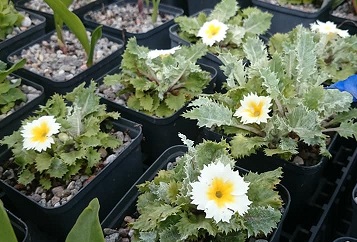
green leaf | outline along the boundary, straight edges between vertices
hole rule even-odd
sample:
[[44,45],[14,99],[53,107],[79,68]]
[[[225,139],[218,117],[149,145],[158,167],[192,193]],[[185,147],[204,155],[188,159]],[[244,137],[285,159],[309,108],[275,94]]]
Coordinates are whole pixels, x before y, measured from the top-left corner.
[[298,76],[296,77],[297,81],[298,82],[302,82],[308,80],[315,71],[316,66],[315,45],[314,41],[313,40],[313,36],[310,32],[304,31],[302,26],[298,26],[297,29],[297,37],[296,41],[297,41],[296,45],[297,61],[298,61],[297,66]]
[[182,91],[180,94],[175,96],[176,95],[169,94],[165,100],[165,102],[168,107],[169,108],[175,111],[177,111],[184,106],[186,102],[186,98],[184,93]]
[[206,127],[210,128],[214,126],[230,125],[234,125],[236,123],[233,119],[233,113],[230,109],[223,105],[206,97],[200,97],[197,99],[192,101],[189,105],[189,107],[195,107],[182,114],[183,117],[191,119],[198,120],[198,127]]
[[75,164],[77,161],[77,160],[85,158],[86,154],[86,150],[84,149],[81,149],[77,150],[72,150],[68,152],[61,152],[60,156],[61,162],[63,162],[65,164],[70,166]]
[[273,231],[273,228],[276,228],[277,224],[280,220],[281,218],[281,214],[279,210],[276,210],[271,207],[267,206],[269,207],[258,207],[250,208],[245,216],[246,220],[245,226],[247,227],[248,235],[248,237],[253,236],[255,236],[261,233],[262,233],[266,236],[267,235]]
[[264,33],[270,28],[271,22],[273,15],[267,12],[263,12],[256,9],[255,11],[250,14],[247,18],[243,20],[243,27],[245,28],[247,33],[251,33],[257,35],[263,34]]
[[97,165],[101,159],[100,153],[96,150],[92,148],[88,148],[86,154],[87,161],[88,167],[93,167]]
[[346,121],[348,122],[342,122],[339,127],[335,128],[339,134],[341,136],[347,138],[352,137],[357,140],[357,123]]
[[157,238],[156,240],[157,236],[156,232],[140,232],[140,241],[147,242],[156,242],[157,240]]
[[[178,229],[174,226],[172,226],[167,229],[165,229],[161,232],[159,234],[159,241],[161,242],[165,242],[180,241],[181,237],[177,230]],[[145,239],[144,241],[146,241]]]
[[83,24],[77,15],[76,15],[69,10],[68,10],[66,6],[62,1],[54,0],[43,0],[52,8],[55,13],[59,15],[66,25],[75,35],[79,40],[83,47],[88,57],[90,53],[90,45],[86,31],[86,30]]
[[249,60],[252,67],[257,68],[262,67],[262,68],[266,66],[268,62],[268,54],[266,50],[266,48],[264,44],[261,40],[256,37],[249,37],[243,45],[243,49],[247,59]]
[[23,169],[25,170],[22,170],[18,178],[18,182],[21,184],[25,185],[25,186],[31,183],[35,178],[34,174],[29,170],[27,169]]
[[149,95],[145,95],[139,98],[138,99],[143,110],[152,111],[153,107],[153,98]]
[[3,204],[1,200],[0,201],[0,222],[2,229],[1,227],[0,234],[0,242],[17,242],[17,239],[14,230],[12,226],[9,218]]
[[100,223],[98,214],[100,206],[97,198],[94,198],[89,204],[81,213],[78,218],[75,224],[67,236],[65,242],[83,242],[94,241],[96,242],[105,241]]
[[255,137],[245,137],[244,135],[238,134],[234,136],[230,142],[232,155],[233,157],[240,158],[256,153],[256,151],[267,143],[264,139],[265,138],[257,136]]
[[230,53],[223,53],[218,56],[218,58],[222,61],[223,65],[219,67],[221,68],[227,78],[227,86],[230,88],[241,86],[243,88],[246,83],[246,73],[244,69],[244,67],[243,60],[238,58],[238,57],[233,55]]
[[[202,212],[196,216],[190,216],[184,212],[181,216],[181,217],[180,221],[176,224],[176,226],[181,236],[181,241],[183,241],[187,239],[188,238],[194,238],[198,239],[199,231],[202,229],[206,231],[208,231],[209,234],[214,236],[217,232],[217,230],[210,219],[206,219],[204,213]],[[199,210],[195,212],[199,213]]]
[[217,3],[212,11],[209,16],[209,20],[211,20],[215,19],[219,21],[224,23],[227,21],[237,13],[238,7],[237,2],[234,0],[222,0],[222,1]]
[[92,33],[90,44],[90,50],[88,54],[87,66],[89,67],[93,65],[93,60],[95,47],[99,39],[101,38],[102,34],[102,25],[101,25],[97,27],[96,27]]
[[26,63],[26,59],[20,59],[20,60],[13,64],[9,69],[5,70],[0,70],[0,83],[4,80],[5,80],[6,77],[15,71],[19,69],[23,68],[23,67]]
[[249,172],[244,178],[245,181],[250,182],[248,193],[249,200],[251,200],[255,206],[260,206],[264,207],[268,205],[274,208],[279,209],[282,205],[282,201],[278,193],[275,189],[275,185],[279,183],[282,176],[282,169],[281,167],[274,170],[266,172],[260,174]]
[[36,155],[36,169],[40,172],[41,172],[48,169],[50,167],[52,160],[52,156],[45,152],[43,152]]
[[54,178],[61,178],[65,175],[68,170],[68,169],[65,163],[62,162],[62,160],[54,157],[52,161],[52,163],[50,167],[47,172],[48,172],[49,175]]

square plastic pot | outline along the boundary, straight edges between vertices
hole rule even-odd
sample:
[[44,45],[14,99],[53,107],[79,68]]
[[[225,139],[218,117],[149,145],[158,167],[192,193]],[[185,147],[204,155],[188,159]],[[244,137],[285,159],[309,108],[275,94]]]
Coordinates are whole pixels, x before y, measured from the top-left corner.
[[[266,156],[261,150],[256,153],[244,158],[237,159],[236,165],[247,170],[260,173],[275,169],[282,166],[283,171],[283,175],[281,183],[283,185],[289,190],[291,197],[290,211],[286,220],[287,227],[295,226],[294,225],[300,218],[305,206],[306,206],[317,188],[323,173],[324,168],[329,158],[324,157],[319,160],[317,164],[310,166],[300,166],[275,156]],[[230,142],[231,137],[224,136],[207,128],[203,128],[202,131],[201,138],[208,140],[219,141],[223,138]],[[338,135],[334,135],[328,147],[330,151],[335,147]]]
[[[181,115],[187,108],[187,104],[169,117],[161,118],[150,116],[146,114],[116,103],[106,98],[101,97],[101,102],[105,104],[109,110],[118,111],[121,115],[123,117],[138,123],[142,125],[143,133],[142,150],[145,157],[145,163],[151,164],[168,148],[174,145],[181,144],[181,140],[178,135],[178,133],[182,133],[192,140],[196,140],[199,133],[199,129],[196,121],[183,118]],[[200,64],[202,69],[211,72],[211,81],[208,87],[202,92],[207,93],[213,93],[216,79],[216,70],[210,66]],[[118,67],[110,72],[110,74],[117,73],[119,72]],[[96,81],[100,84],[102,83],[104,76]]]
[[[357,21],[355,21],[345,18],[340,17],[333,15],[333,12],[338,6],[334,9],[331,9],[329,12],[329,20],[333,22],[337,25],[339,29],[348,30],[348,33],[351,35],[357,34]],[[343,4],[349,0],[345,0],[347,1],[342,2],[339,6]]]
[[[103,220],[121,198],[138,178],[142,175],[144,170],[142,162],[142,157],[140,143],[142,139],[142,131],[140,125],[120,117],[118,120],[113,120],[114,129],[127,132],[132,139],[132,143],[127,146],[118,156],[115,160],[102,169],[94,178],[66,203],[56,207],[45,207],[34,201],[8,184],[4,181],[0,179],[0,185],[8,199],[16,209],[16,214],[22,218],[30,221],[38,227],[43,232],[51,235],[59,241],[63,241],[74,224],[78,216],[94,197],[98,197],[101,206],[99,213],[100,220]],[[0,155],[0,164],[8,160],[11,155],[10,149]]]
[[[42,11],[36,10],[30,7],[25,6],[25,4],[30,1],[28,0],[16,0],[15,5],[19,7],[28,11],[30,11],[42,16],[45,17],[46,21],[46,32],[49,32],[55,29],[54,21],[54,17],[53,13],[44,12]],[[83,20],[83,15],[91,9],[95,7],[95,6],[99,6],[109,1],[110,0],[96,0],[72,11],[74,13],[82,20]]]
[[39,35],[40,36],[41,36],[45,34],[45,30],[46,20],[43,16],[37,14],[20,8],[15,8],[19,11],[23,11],[29,14],[30,19],[38,19],[40,22],[40,24],[34,26],[25,31],[22,32],[8,39],[1,41],[0,42],[0,60],[6,61],[7,56],[12,52],[21,48],[33,40],[37,39]]
[[[124,220],[124,217],[133,215],[136,211],[136,204],[139,193],[137,186],[143,182],[152,180],[157,174],[159,170],[165,170],[169,162],[174,162],[177,157],[184,155],[187,151],[187,147],[183,145],[176,145],[171,147],[164,151],[161,155],[145,172],[137,181],[125,195],[115,206],[114,208],[103,221],[101,224],[103,229],[106,228],[117,228],[121,225]],[[282,184],[278,184],[277,188],[282,199],[284,208],[281,220],[276,229],[272,233],[268,241],[271,242],[279,242],[283,224],[285,218],[289,210],[290,202],[291,200],[289,192]],[[246,174],[248,171],[238,167],[240,173]]]
[[[124,48],[124,44],[122,40],[113,37],[103,33],[102,38],[106,38],[111,41],[120,45],[120,48],[119,48],[111,54],[97,62],[85,70],[76,75],[72,79],[65,81],[56,81],[34,72],[29,69],[25,67],[18,70],[15,73],[22,77],[32,81],[39,84],[43,86],[47,97],[51,96],[55,93],[64,94],[73,90],[75,87],[84,82],[88,83],[93,79],[98,78],[106,73],[111,70],[114,66],[118,66],[120,63],[122,58],[121,56],[123,52]],[[45,40],[49,40],[51,36],[56,32],[52,31],[39,38],[23,47],[23,49],[27,49],[36,44],[41,44]],[[21,50],[16,50],[18,51],[13,52],[8,56],[7,61],[10,64],[14,64],[9,57],[14,55],[21,56]],[[89,27],[88,30],[93,31]]]
[[19,242],[29,242],[31,241],[31,237],[29,233],[29,229],[26,223],[16,216],[10,211],[6,209],[5,209],[9,218],[11,224],[15,234],[18,241]]
[[319,10],[315,12],[304,12],[299,10],[291,9],[266,2],[259,0],[252,0],[253,6],[257,7],[263,11],[269,12],[274,15],[271,21],[271,26],[267,33],[273,34],[278,33],[284,33],[288,32],[301,23],[304,26],[309,28],[311,23],[314,23],[317,19],[324,22],[328,20],[328,14],[330,9],[331,1],[329,0],[324,0],[324,2]]
[[[166,49],[170,48],[169,27],[175,23],[173,19],[144,33],[131,33],[121,29],[111,27],[107,25],[103,25],[103,31],[113,36],[122,36],[125,43],[127,42],[130,37],[136,37],[137,43],[140,45],[146,46],[151,49]],[[175,17],[182,15],[184,10],[173,6],[163,4],[159,4],[159,13],[171,14]],[[87,12],[84,16],[84,22],[85,24],[94,28],[100,24],[91,18]],[[129,3],[134,4],[138,1],[135,0],[121,0],[110,3],[120,6]],[[98,6],[100,7],[93,8],[91,11],[100,11],[104,7]],[[108,5],[105,5],[104,9],[108,8]]]

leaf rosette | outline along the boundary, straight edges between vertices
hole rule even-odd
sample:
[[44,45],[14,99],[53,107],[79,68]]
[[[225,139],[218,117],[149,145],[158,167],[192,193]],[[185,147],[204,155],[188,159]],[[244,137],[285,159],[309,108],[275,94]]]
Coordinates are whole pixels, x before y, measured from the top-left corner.
[[100,149],[104,149],[111,153],[122,144],[122,141],[116,137],[111,132],[111,127],[110,118],[117,119],[120,115],[115,112],[107,112],[105,105],[99,103],[99,97],[95,94],[96,86],[93,82],[88,88],[84,88],[84,83],[79,86],[69,93],[64,96],[56,94],[49,98],[45,105],[36,110],[34,115],[23,121],[20,129],[5,137],[1,140],[1,144],[5,144],[12,150],[14,161],[20,168],[19,173],[18,182],[24,185],[28,185],[35,180],[45,189],[49,189],[54,183],[59,182],[65,184],[70,180],[72,176],[79,173],[91,175],[102,160]]

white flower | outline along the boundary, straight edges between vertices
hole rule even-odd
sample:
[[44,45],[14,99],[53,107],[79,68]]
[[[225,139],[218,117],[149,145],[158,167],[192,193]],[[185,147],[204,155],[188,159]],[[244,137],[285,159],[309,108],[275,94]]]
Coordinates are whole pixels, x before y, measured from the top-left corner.
[[251,203],[247,196],[247,192],[249,188],[249,183],[244,181],[238,172],[232,170],[229,165],[225,165],[219,162],[216,164],[211,164],[203,168],[197,182],[191,183],[192,188],[191,195],[192,203],[197,205],[197,209],[202,210],[206,213],[206,218],[213,218],[217,223],[220,221],[228,222],[234,213],[238,212],[238,214],[242,215],[247,212]]
[[202,37],[202,40],[204,44],[211,46],[216,42],[218,42],[222,41],[226,37],[226,33],[228,29],[228,26],[223,23],[219,21],[214,19],[212,21],[204,23],[203,25],[198,32],[198,37]]
[[175,53],[175,51],[181,48],[180,46],[176,46],[176,47],[170,49],[164,50],[153,50],[149,51],[148,56],[149,59],[153,59],[157,57],[161,56],[161,57],[173,54]]
[[58,133],[60,128],[60,124],[56,123],[54,116],[43,116],[38,119],[24,125],[21,133],[24,140],[23,144],[23,148],[27,150],[32,149],[36,150],[40,152],[47,149],[51,147],[51,145],[54,141],[51,135]]
[[332,38],[334,38],[338,35],[343,38],[350,36],[347,30],[342,30],[337,28],[336,24],[330,21],[328,21],[325,23],[322,22],[318,20],[314,23],[310,24],[310,26],[311,30],[317,32],[328,35]]
[[255,123],[260,124],[262,121],[262,123],[266,123],[268,118],[270,118],[269,114],[270,110],[271,103],[271,99],[270,97],[262,96],[258,96],[255,94],[250,93],[246,96],[244,96],[244,99],[240,101],[241,106],[238,108],[234,114],[234,116],[241,117],[241,119],[244,124]]

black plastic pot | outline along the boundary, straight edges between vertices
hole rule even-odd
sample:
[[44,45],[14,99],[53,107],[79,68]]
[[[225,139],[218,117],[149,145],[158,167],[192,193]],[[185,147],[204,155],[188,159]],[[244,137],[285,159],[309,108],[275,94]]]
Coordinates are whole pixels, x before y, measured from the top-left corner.
[[[0,121],[0,139],[10,134],[15,130],[19,128],[21,124],[21,120],[25,118],[39,105],[43,103],[45,96],[43,87],[40,85],[32,82],[24,78],[22,78],[16,75],[12,74],[13,77],[22,79],[21,83],[24,85],[30,86],[35,88],[36,89],[41,91],[41,92],[40,96],[39,96],[27,103],[22,107],[18,110],[9,115]],[[0,153],[3,147],[0,146]]]
[[[9,210],[5,209],[9,218],[11,224],[17,239],[20,242],[30,242],[31,240],[28,227],[26,223],[24,223],[21,219],[16,216],[11,212]],[[1,237],[0,239],[1,241]]]
[[4,40],[0,42],[0,60],[6,61],[7,56],[12,52],[19,49],[24,46],[31,41],[37,39],[39,35],[40,36],[44,35],[45,31],[46,19],[42,16],[20,8],[17,8],[18,11],[23,11],[29,14],[29,15],[31,19],[37,19],[41,21],[41,23],[28,29],[28,30],[24,31],[9,39]]
[[[173,18],[172,20],[168,21],[161,25],[154,28],[145,33],[130,33],[124,30],[119,29],[104,25],[103,26],[103,31],[113,36],[121,36],[123,37],[125,44],[129,38],[135,36],[138,44],[144,46],[146,46],[151,49],[166,49],[170,48],[169,28],[174,22]],[[172,15],[175,17],[179,16],[183,14],[183,9],[178,8],[168,5],[163,4],[159,4],[159,12]],[[84,23],[89,26],[94,27],[100,25],[96,21],[91,18],[87,12],[84,16]],[[135,4],[138,1],[134,0],[119,0],[109,4],[123,5],[127,3]],[[91,10],[92,11],[98,11],[104,7],[98,7]],[[108,8],[107,4],[104,8]]]
[[[95,196],[99,199],[100,205],[99,217],[101,221],[111,210],[114,206],[133,184],[142,174],[144,170],[142,162],[142,157],[140,145],[142,138],[142,131],[140,125],[125,119],[121,118],[113,121],[114,128],[128,133],[132,139],[132,143],[128,145],[116,159],[104,168],[68,202],[57,207],[48,208],[42,206],[14,188],[1,179],[0,182],[0,187],[4,190],[5,194],[14,206],[16,210],[16,214],[22,218],[29,220],[38,227],[41,231],[51,235],[59,241],[63,241],[74,224],[77,218],[82,211]],[[0,162],[6,162],[11,155],[9,150],[0,156]]]
[[[103,221],[101,224],[103,228],[118,228],[123,221],[125,216],[129,216],[133,215],[136,211],[136,203],[139,193],[137,185],[151,180],[155,177],[159,170],[166,169],[168,162],[174,162],[177,157],[184,155],[187,151],[187,147],[183,145],[177,145],[171,147],[164,151],[161,155],[145,172],[137,181],[125,195],[115,206],[114,208]],[[280,195],[282,197],[284,205],[284,209],[282,217],[280,222],[277,227],[274,231],[269,239],[270,242],[279,242],[280,238],[280,235],[285,217],[289,210],[290,202],[290,195],[288,191],[284,186],[279,184],[277,187]],[[238,167],[239,172],[247,173],[247,171],[243,169]]]
[[[54,21],[54,15],[51,13],[34,10],[33,8],[25,6],[25,4],[30,1],[28,0],[16,0],[15,5],[19,7],[35,13],[42,16],[46,18],[46,32],[50,32],[51,31],[55,28]],[[83,20],[83,15],[90,10],[96,6],[98,6],[110,0],[96,0],[86,5],[72,11],[74,13],[81,19]]]
[[188,15],[188,0],[161,0],[160,3],[176,7],[182,9],[183,9],[185,15]]
[[[333,15],[333,12],[337,7],[335,9],[331,9],[329,12],[329,20],[333,22],[341,29],[348,30],[348,32],[350,35],[357,34],[357,21],[354,21],[349,19],[336,16]],[[344,2],[342,2],[341,5],[345,3],[346,1]]]
[[[353,210],[352,216],[352,220],[350,226],[350,231],[349,235],[353,237],[357,238],[357,182],[353,190],[352,191],[352,212]],[[357,239],[356,240],[357,242]]]
[[[113,37],[106,34],[103,34],[102,38],[106,38],[115,43],[117,43],[121,46],[111,54],[80,73],[76,75],[71,79],[66,81],[55,81],[37,73],[33,72],[29,69],[25,67],[18,70],[15,73],[22,77],[30,80],[43,86],[45,91],[46,96],[48,97],[55,93],[64,94],[73,90],[77,86],[83,82],[89,83],[92,79],[98,78],[103,75],[109,71],[115,66],[119,66],[122,58],[121,56],[123,52],[124,48],[124,44],[122,40]],[[52,31],[23,47],[25,50],[36,44],[40,44],[43,40],[49,40],[51,36],[56,32]],[[16,55],[21,57],[21,50],[17,50],[9,55],[10,56]],[[7,60],[9,64],[14,64],[8,57]],[[89,27],[88,30],[93,31]]]
[[[182,142],[177,133],[182,133],[192,140],[196,140],[199,133],[199,129],[195,121],[183,118],[181,115],[187,108],[187,104],[169,117],[161,118],[150,116],[114,102],[108,99],[102,97],[101,102],[105,104],[109,110],[118,111],[121,115],[123,117],[138,123],[142,125],[143,133],[142,150],[145,157],[145,163],[151,164],[168,148],[174,145],[181,144]],[[202,92],[207,93],[212,93],[216,79],[216,70],[208,65],[201,64],[202,69],[211,72],[212,79],[208,87]],[[118,67],[108,74],[119,73]],[[103,77],[98,79],[98,83],[102,84]]]
[[[211,1],[205,0],[187,0],[188,4],[188,14],[189,16],[195,14],[204,9],[212,9],[214,8],[216,4],[220,2],[219,0],[209,0]],[[251,6],[251,0],[237,0],[238,4],[239,4],[240,8],[245,8]]]
[[329,9],[332,1],[324,0],[323,6],[316,12],[310,13],[284,7],[261,1],[262,0],[252,0],[253,6],[257,7],[263,11],[266,11],[274,15],[271,21],[271,26],[267,33],[273,34],[278,33],[284,33],[288,32],[298,25],[301,24],[306,27],[310,27],[310,24],[318,20],[325,22],[328,18]]
[[348,237],[342,237],[338,238],[332,241],[335,242],[357,242],[357,239],[356,238]]
[[[311,166],[299,166],[291,162],[286,161],[276,156],[266,156],[261,150],[256,153],[248,157],[237,159],[236,165],[250,171],[261,173],[281,167],[283,170],[283,177],[281,182],[289,191],[291,195],[291,201],[290,210],[286,222],[288,226],[295,223],[301,215],[305,205],[307,204],[316,190],[323,173],[323,170],[328,160],[325,156],[315,165]],[[219,141],[223,138],[230,142],[230,138],[206,128],[202,128],[202,138],[208,140]],[[331,150],[336,143],[337,135],[335,135],[329,145],[328,149]]]

